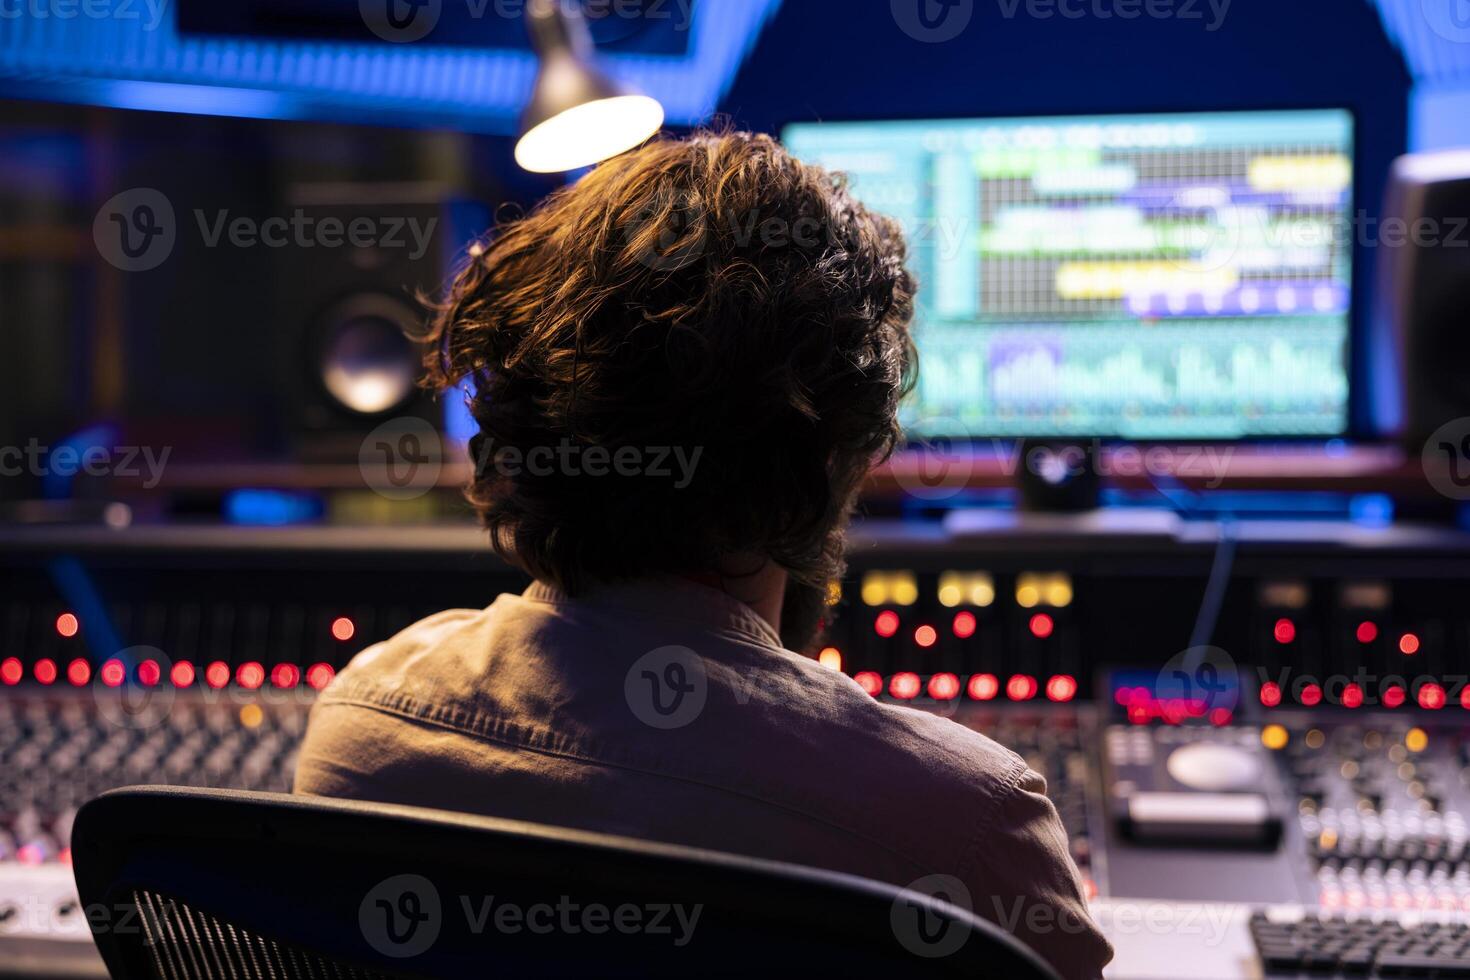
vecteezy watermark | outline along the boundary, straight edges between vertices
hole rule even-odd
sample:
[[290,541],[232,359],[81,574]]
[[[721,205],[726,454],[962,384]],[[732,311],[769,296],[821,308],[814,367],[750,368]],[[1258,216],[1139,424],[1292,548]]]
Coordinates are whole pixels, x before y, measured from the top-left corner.
[[43,21],[97,20],[137,21],[145,31],[156,31],[162,24],[167,12],[169,0],[0,0],[0,21],[27,19]]
[[385,421],[366,436],[359,449],[359,470],[366,485],[385,498],[402,501],[420,497],[437,487],[442,468],[442,443],[437,429],[425,419],[413,415]]
[[1350,708],[1374,707],[1380,705],[1390,708],[1400,708],[1413,694],[1423,708],[1440,709],[1455,703],[1466,704],[1466,689],[1470,682],[1470,674],[1423,674],[1412,676],[1401,674],[1379,674],[1360,666],[1352,674],[1340,673],[1324,675],[1298,671],[1288,666],[1273,672],[1257,666],[1257,681],[1265,703],[1267,691],[1273,703],[1267,702],[1269,707],[1290,701],[1311,707],[1320,704],[1339,705]]
[[406,250],[410,260],[417,261],[427,253],[439,219],[435,215],[423,220],[415,216],[394,215],[341,217],[336,215],[312,215],[306,208],[296,208],[288,215],[279,215],[258,219],[247,216],[232,216],[228,209],[217,210],[211,215],[199,208],[193,212],[203,243],[210,248],[218,247],[222,242],[239,249],[285,247],[334,249],[348,247],[363,249]]
[[444,923],[439,893],[432,882],[420,875],[402,874],[382,880],[365,895],[359,907],[359,926],[366,941],[379,953],[394,958],[407,958],[423,954],[434,944]]
[[700,445],[690,449],[680,446],[581,446],[564,436],[555,446],[546,445],[529,447],[497,446],[487,437],[476,447],[476,476],[482,478],[492,473],[510,477],[525,475],[544,478],[554,476],[603,478],[613,476],[630,478],[639,477],[672,481],[673,489],[684,490],[692,483],[703,449]]
[[[298,207],[287,213],[260,217],[236,214],[229,209],[193,209],[193,224],[204,248],[229,247],[239,249],[269,248],[402,250],[415,262],[427,254],[439,222],[438,216],[314,214],[311,209]],[[93,221],[93,237],[101,257],[122,271],[137,272],[155,269],[169,258],[177,244],[180,231],[173,206],[162,192],[152,188],[136,188],[114,195],[99,210]]]
[[1470,44],[1470,0],[1420,0],[1423,16],[1430,27],[1438,36],[1455,43]]
[[1003,18],[1012,20],[1019,16],[1040,20],[1059,18],[1069,20],[1171,20],[1202,25],[1207,33],[1217,32],[1224,24],[1233,0],[996,0]]
[[[374,35],[391,43],[410,43],[423,40],[438,26],[445,12],[444,0],[359,0],[359,12],[363,22]],[[583,19],[593,22],[610,20],[670,23],[674,31],[687,31],[692,24],[693,0],[549,0],[579,13]],[[536,0],[451,0],[463,3],[465,14],[471,21],[492,18],[518,20],[525,16],[527,7]]]
[[917,956],[925,958],[941,958],[958,952],[969,938],[970,928],[965,922],[945,914],[935,904],[940,903],[960,909],[965,912],[973,912],[972,898],[968,888],[959,878],[945,874],[932,874],[919,879],[906,886],[894,900],[890,909],[890,923],[894,936],[905,949]]
[[890,9],[895,22],[904,33],[915,40],[925,43],[941,43],[954,40],[968,27],[974,14],[975,0],[890,0]]
[[950,499],[966,490],[971,476],[988,464],[998,469],[1004,477],[1015,478],[1022,470],[1055,485],[1092,471],[1104,479],[1152,479],[1164,477],[1197,481],[1208,489],[1218,488],[1226,478],[1236,448],[1229,444],[1109,445],[1098,439],[1028,445],[1020,440],[967,438],[965,424],[950,418],[931,417],[906,425],[914,435],[909,446],[891,460],[889,469],[897,483],[914,499],[933,502]]
[[629,708],[638,720],[655,729],[670,730],[687,726],[700,716],[707,701],[709,685],[706,668],[701,657],[688,647],[670,645],[653,650],[638,658],[629,668],[625,676],[624,695]]
[[657,189],[648,200],[622,219],[623,240],[633,252],[636,261],[654,271],[674,272],[691,265],[701,258],[715,235],[728,247],[742,252],[757,247],[768,250],[792,248],[813,251],[825,246],[840,246],[835,225],[808,214],[795,218],[779,213],[764,213],[758,208],[724,214],[719,221],[714,220],[697,197],[677,188],[665,186]]
[[1421,465],[1427,480],[1436,491],[1452,500],[1470,500],[1470,417],[1460,417],[1445,423],[1426,440],[1421,452]]
[[1197,646],[1174,654],[1159,672],[1154,688],[1155,696],[1161,703],[1182,705],[1186,714],[1201,717],[1220,709],[1232,713],[1239,701],[1240,685],[1238,670],[1235,661],[1225,650],[1211,646]]
[[978,464],[979,457],[971,443],[967,426],[949,416],[932,416],[911,424],[908,428],[923,435],[915,438],[908,448],[893,460],[890,469],[901,488],[913,499],[934,503],[948,500],[966,490]]
[[[668,937],[672,945],[681,949],[692,940],[703,910],[703,904],[659,903],[619,903],[581,902],[563,894],[555,902],[519,903],[505,901],[494,895],[460,894],[455,903],[470,934],[479,936],[491,930],[502,935],[562,936],[620,934]],[[446,924],[446,911],[435,883],[418,874],[400,874],[384,880],[369,890],[359,906],[359,926],[368,944],[385,956],[401,959],[422,955],[434,945]]]
[[45,446],[33,437],[23,446],[0,446],[0,477],[18,477],[27,475],[40,478],[52,476],[73,477],[82,474],[94,477],[141,478],[144,489],[154,489],[161,481],[172,447],[105,446],[95,445],[81,448],[69,445]]
[[177,227],[172,204],[162,192],[152,188],[134,188],[115,195],[102,205],[94,219],[93,238],[100,255],[119,270],[130,272],[147,271],[157,267],[169,257],[176,243]]
[[[170,677],[173,663],[162,650],[149,646],[135,646],[120,651],[92,675],[91,695],[101,717],[117,727],[139,731],[151,731],[167,721],[178,692],[176,684],[163,680]],[[128,684],[125,677],[107,675],[112,670],[124,671],[127,664],[150,665],[150,683]]]

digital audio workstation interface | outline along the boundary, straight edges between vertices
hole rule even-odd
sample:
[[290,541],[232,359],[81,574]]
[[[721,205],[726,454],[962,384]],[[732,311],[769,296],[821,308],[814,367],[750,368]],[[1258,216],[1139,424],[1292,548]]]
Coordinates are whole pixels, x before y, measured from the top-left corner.
[[980,120],[800,124],[788,127],[783,138],[797,156],[847,173],[860,200],[902,222],[911,242],[911,267],[920,279],[918,336],[922,367],[917,395],[906,408],[908,427],[922,434],[1009,436],[1092,435],[1138,439],[1333,436],[1348,426],[1350,309],[1352,296],[1353,117],[1343,110]]

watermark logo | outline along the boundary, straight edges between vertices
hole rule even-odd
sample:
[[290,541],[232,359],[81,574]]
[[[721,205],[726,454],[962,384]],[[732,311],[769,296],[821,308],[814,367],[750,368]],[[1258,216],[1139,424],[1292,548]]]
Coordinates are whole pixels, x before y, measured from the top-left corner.
[[691,265],[702,257],[707,246],[709,230],[707,213],[701,203],[691,195],[687,195],[674,188],[660,187],[651,200],[632,214],[626,233],[626,242],[636,250],[635,256],[638,263],[654,271],[663,272],[676,272]]
[[363,899],[359,909],[359,924],[364,938],[378,953],[395,958],[406,958],[424,954],[437,939],[442,925],[440,896],[433,883],[420,875],[404,874],[388,878],[374,886]]
[[387,42],[398,44],[420,41],[436,28],[442,14],[443,0],[359,0],[359,12],[364,23],[374,35]]
[[21,19],[70,21],[75,19],[129,21],[140,22],[142,30],[149,32],[157,31],[164,21],[170,0],[0,0],[0,21]]
[[177,226],[172,205],[162,192],[152,188],[134,188],[115,195],[102,205],[94,219],[93,238],[100,255],[114,267],[127,272],[149,271],[161,265],[172,253],[177,237]]
[[941,43],[954,40],[969,26],[974,14],[974,0],[890,0],[891,13],[896,23],[905,34],[917,41],[924,43]]
[[1434,32],[1441,37],[1455,43],[1470,43],[1470,0],[1421,0],[1421,8],[1426,21]]
[[662,647],[645,654],[632,664],[625,677],[624,692],[626,701],[635,716],[650,727],[662,730],[678,729],[692,723],[703,711],[708,695],[708,678],[702,658],[689,648],[675,645]]
[[1439,493],[1450,499],[1463,501],[1470,500],[1470,417],[1462,417],[1447,422],[1434,432],[1424,444],[1421,455],[1422,468],[1429,483]]
[[950,417],[939,416],[923,419],[906,426],[910,432],[919,433],[905,450],[895,455],[890,465],[894,478],[908,495],[918,500],[933,502],[948,500],[966,490],[976,465],[976,457],[964,424]]
[[[172,668],[172,661],[162,650],[149,646],[134,646],[121,651],[93,674],[91,694],[100,716],[117,727],[139,731],[150,731],[164,724],[177,697],[177,688],[168,681]],[[125,677],[108,676],[108,671],[127,664],[148,665],[155,673],[150,683],[128,684]]]
[[955,876],[935,874],[921,878],[905,887],[895,899],[890,910],[890,924],[895,936],[903,947],[916,956],[933,959],[952,955],[960,950],[969,938],[970,930],[966,923],[940,914],[934,908],[932,902],[938,900],[968,912],[973,912],[972,898],[966,885]]
[[1223,27],[1233,0],[998,0],[1003,18],[1010,20],[1022,12],[1031,19],[1049,20],[1055,17],[1071,20],[1093,19],[1105,21],[1115,19],[1129,21],[1141,18],[1201,23],[1209,34]]
[[420,497],[436,487],[442,468],[442,445],[438,431],[426,420],[412,415],[393,419],[377,427],[364,439],[359,452],[359,469],[365,484],[383,497],[394,500],[408,500]]
[[1225,650],[1211,646],[1197,646],[1182,651],[1173,656],[1162,668],[1155,683],[1155,695],[1160,702],[1181,705],[1187,715],[1204,716],[1218,709],[1233,712],[1238,702],[1241,687],[1237,667],[1233,659]]
[[82,447],[65,444],[54,446],[44,445],[33,437],[23,446],[0,446],[0,477],[16,477],[27,475],[43,478],[58,477],[69,479],[83,474],[95,478],[113,477],[140,481],[144,489],[155,489],[162,480],[173,447],[165,446],[158,450],[150,446],[115,446],[93,445]]

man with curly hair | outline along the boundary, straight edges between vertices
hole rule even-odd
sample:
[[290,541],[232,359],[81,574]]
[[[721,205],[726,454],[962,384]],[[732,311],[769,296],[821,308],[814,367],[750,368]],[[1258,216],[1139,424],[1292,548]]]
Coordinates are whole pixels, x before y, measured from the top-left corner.
[[297,792],[422,805],[587,829],[825,867],[905,885],[935,874],[963,885],[976,912],[1003,924],[1070,977],[1097,977],[1112,953],[1089,917],[1063,831],[1040,778],[1017,756],[969,728],[921,711],[881,703],[808,656],[829,587],[843,572],[844,534],[862,480],[900,438],[895,412],[917,369],[909,330],[915,291],[899,226],[859,205],[841,178],[796,160],[766,135],[705,133],[651,144],[602,165],[472,251],[433,323],[429,381],[445,392],[472,381],[474,479],[467,490],[499,555],[535,579],[523,595],[502,595],[485,609],[444,611],[359,654],[316,704],[297,768]]

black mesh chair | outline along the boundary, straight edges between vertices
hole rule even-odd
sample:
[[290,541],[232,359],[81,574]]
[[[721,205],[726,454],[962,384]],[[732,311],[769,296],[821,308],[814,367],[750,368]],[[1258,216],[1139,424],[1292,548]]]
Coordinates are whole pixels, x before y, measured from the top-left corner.
[[80,897],[102,956],[114,978],[281,980],[301,978],[618,977],[790,974],[902,977],[920,975],[1055,980],[1055,974],[1033,953],[986,921],[925,895],[850,876],[718,853],[431,810],[270,794],[144,786],[107,793],[82,807],[73,830],[73,860]]

